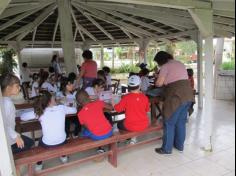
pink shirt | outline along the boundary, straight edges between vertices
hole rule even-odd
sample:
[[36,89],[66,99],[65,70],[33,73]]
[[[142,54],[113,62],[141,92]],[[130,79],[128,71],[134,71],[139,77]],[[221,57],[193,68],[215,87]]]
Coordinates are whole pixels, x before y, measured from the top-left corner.
[[97,63],[95,61],[91,60],[86,60],[88,61],[85,61],[82,65],[81,69],[85,71],[84,77],[87,78],[97,78]]
[[188,80],[188,76],[187,71],[185,65],[178,61],[174,60],[170,60],[167,64],[165,64],[160,68],[160,72],[159,76],[161,77],[165,77],[164,85],[167,85],[174,82],[181,80]]

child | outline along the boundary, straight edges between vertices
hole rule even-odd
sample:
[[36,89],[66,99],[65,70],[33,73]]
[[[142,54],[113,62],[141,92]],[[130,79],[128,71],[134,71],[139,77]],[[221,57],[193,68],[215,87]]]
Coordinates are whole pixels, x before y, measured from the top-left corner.
[[111,71],[109,67],[103,67],[103,71],[105,72],[107,87],[109,88],[112,84],[112,78],[110,73]]
[[105,88],[106,84],[104,80],[100,79],[97,79],[93,81],[92,87],[89,87],[84,90],[88,93],[88,94],[92,100],[97,100],[99,98],[99,94],[103,91],[105,90]]
[[[101,79],[96,79],[93,83],[93,87],[89,87],[85,89],[87,90],[85,90],[88,94],[91,100],[97,100],[101,97],[99,97],[100,93],[104,91],[105,89],[105,82]],[[113,125],[112,118],[112,117],[109,113],[105,112],[104,114],[107,119],[110,123],[112,125]]]
[[39,87],[46,90],[50,92],[56,93],[57,91],[57,86],[55,84],[51,84],[48,79],[49,77],[49,73],[45,71],[44,73],[43,71],[42,77],[40,79],[39,83]]
[[146,93],[150,86],[150,80],[148,76],[149,74],[149,70],[146,68],[145,68],[141,71],[142,73],[141,82],[141,86],[140,87],[142,92],[145,93]]
[[[97,73],[97,79],[102,79],[105,83],[105,85],[107,85],[107,81],[105,72],[103,70],[99,70]],[[106,88],[106,87],[105,86],[105,88]]]
[[[104,111],[103,113],[104,108],[109,109],[107,110],[111,110],[114,108],[110,105],[104,103],[104,102],[97,100],[99,101],[91,101],[87,92],[82,90],[81,90],[77,92],[76,97],[77,101],[82,107],[81,111],[78,114],[78,118],[82,126],[83,124],[85,128],[82,133],[84,137],[88,137],[92,139],[93,140],[103,140],[112,136],[112,127],[111,125],[104,115]],[[97,151],[100,152],[102,151]]]
[[[75,114],[77,111],[77,109],[73,107],[70,107],[62,105],[56,105],[56,103],[54,97],[47,91],[42,91],[39,97],[35,100],[34,105],[34,110],[41,124],[42,128],[42,137],[39,142],[39,146],[43,147],[48,148],[54,147],[62,145],[66,143],[65,121],[65,119],[67,114]],[[42,162],[38,162],[35,169],[38,171],[42,170],[43,167]],[[66,163],[68,159],[66,156],[64,156],[60,158],[62,163]]]
[[[75,103],[75,99],[76,92],[74,92],[74,86],[69,78],[62,78],[61,83],[61,92],[59,92],[57,96],[59,96],[61,98],[65,98],[65,105],[70,106],[72,107]],[[70,119],[66,119],[66,130],[67,138],[69,138],[70,132],[70,122],[71,120],[75,127],[75,129],[73,133],[73,137],[76,138],[78,137],[80,129],[81,129],[80,124],[79,125],[78,120]]]
[[10,97],[18,95],[20,90],[20,81],[15,75],[11,74],[8,74],[0,76],[0,83],[3,96],[2,100],[3,106],[3,118],[4,126],[6,130],[7,138],[10,145],[13,153],[18,153],[23,151],[28,150],[33,146],[34,142],[33,140],[25,136],[18,134],[15,130],[15,118],[16,112],[15,107]]
[[38,78],[39,80],[38,74],[34,73],[32,77],[33,80],[32,85],[32,89],[31,98],[33,98],[37,96],[38,96],[39,92],[39,87]]
[[[194,95],[196,91],[195,89],[194,74],[194,73],[193,69],[187,69],[188,77],[189,80],[192,88],[193,90]],[[194,110],[194,108],[195,102],[193,102],[190,107],[189,110],[189,116],[191,116],[193,114]]]
[[[147,115],[149,111],[150,107],[148,98],[142,93],[140,92],[140,88],[141,80],[139,76],[131,76],[128,81],[128,86],[130,93],[123,97],[119,104],[115,105],[114,108],[117,112],[125,112],[125,116],[126,116],[125,120],[118,122],[117,127],[118,125],[118,129],[122,130],[131,131],[142,131],[146,129],[148,127],[149,123],[149,119]],[[136,138],[131,139],[131,143],[136,143]]]
[[188,77],[189,80],[191,84],[192,89],[194,90],[195,89],[194,76],[193,78],[194,74],[194,73],[193,69],[187,69]]

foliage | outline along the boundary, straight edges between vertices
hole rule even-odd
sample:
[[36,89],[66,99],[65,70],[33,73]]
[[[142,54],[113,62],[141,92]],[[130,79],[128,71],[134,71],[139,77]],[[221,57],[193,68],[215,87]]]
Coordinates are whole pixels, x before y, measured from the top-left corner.
[[112,69],[112,71],[110,72],[115,73],[126,73],[135,72],[135,73],[139,72],[139,68],[135,66],[127,64],[126,66],[126,64],[122,64],[120,68],[116,69]]
[[119,58],[121,58],[122,50],[122,48],[120,47],[116,47],[115,50],[115,55]]
[[181,50],[182,54],[181,52],[182,55],[186,55],[190,56],[196,52],[197,50],[197,44],[193,41],[188,41],[186,42],[180,42],[176,43],[176,49],[177,49]]
[[0,51],[0,58],[2,58],[0,64],[0,74],[12,73],[17,66],[17,64],[14,58],[13,58],[15,55],[15,53],[13,49],[4,49]]
[[221,66],[221,69],[224,70],[235,70],[235,60],[232,61],[223,63]]

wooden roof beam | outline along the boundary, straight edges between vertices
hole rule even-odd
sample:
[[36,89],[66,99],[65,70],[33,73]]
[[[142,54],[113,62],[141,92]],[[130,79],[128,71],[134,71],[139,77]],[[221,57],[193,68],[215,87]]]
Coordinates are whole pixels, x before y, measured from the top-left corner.
[[[116,3],[133,4],[146,5],[155,6],[164,7],[180,9],[186,9],[197,8],[210,9],[212,6],[213,5],[209,2],[202,1],[198,0],[183,0],[179,1],[173,0],[119,0],[117,3],[117,0],[103,0],[103,2],[112,2]],[[96,2],[93,0],[86,0],[86,2]],[[99,2],[98,0],[97,2]]]
[[[105,13],[94,8],[85,6],[81,4],[81,5],[74,4],[76,8],[82,8],[90,12],[92,16],[93,16],[102,20],[104,20],[115,25],[119,27],[123,27],[130,30],[130,29],[135,32],[143,34],[150,37],[158,37],[158,35],[154,34],[143,29],[139,28],[135,26],[115,19]],[[87,13],[86,11],[85,13]]]
[[75,24],[76,24],[76,27],[77,29],[82,31],[92,39],[92,40],[97,41],[96,37],[94,36],[86,29],[81,25],[79,24],[76,18],[72,8],[71,9],[71,14]]
[[89,6],[95,8],[104,9],[122,12],[123,13],[130,14],[141,17],[153,20],[171,27],[177,29],[181,31],[183,31],[186,29],[191,29],[195,27],[195,25],[192,19],[190,18],[184,18],[168,14],[169,13],[164,12],[160,12],[152,10],[143,10],[136,8],[125,7],[115,6],[111,4],[107,5],[102,5],[104,6],[99,5],[99,3],[94,4],[92,3],[88,3]]
[[8,35],[3,38],[4,40],[8,40],[20,34],[20,36],[18,36],[19,41],[23,36],[23,38],[37,26],[39,26],[45,19],[46,18],[51,14],[52,14],[55,9],[57,6],[54,4],[51,5],[45,9],[43,13],[38,16],[34,21],[24,26],[19,29]]
[[17,16],[13,19],[8,21],[0,26],[0,31],[5,29],[19,21],[20,21],[28,16],[29,16],[40,10],[46,6],[42,6],[42,7],[28,11]]
[[56,1],[54,0],[43,0],[37,5],[24,5],[16,7],[7,8],[0,16],[0,19],[6,18],[10,16],[17,15],[17,14],[25,12],[31,10],[39,8],[43,6],[45,7],[46,6]]
[[0,16],[2,13],[7,7],[11,0],[1,0],[0,3]]
[[90,19],[88,20],[90,21],[99,29],[109,38],[112,40],[114,40],[113,36],[108,32],[97,22],[90,16],[87,14],[83,14],[87,17],[86,18]]
[[126,15],[122,14],[118,12],[107,10],[101,10],[103,11],[111,14],[115,16],[123,19],[124,20],[129,21],[136,24],[140,25],[149,29],[154,30],[160,33],[164,34],[168,33],[165,30],[150,24],[143,22],[132,17],[130,17]]
[[52,43],[52,48],[54,47],[55,37],[56,39],[56,34],[58,29],[59,23],[59,17],[58,17],[55,25],[53,34]]

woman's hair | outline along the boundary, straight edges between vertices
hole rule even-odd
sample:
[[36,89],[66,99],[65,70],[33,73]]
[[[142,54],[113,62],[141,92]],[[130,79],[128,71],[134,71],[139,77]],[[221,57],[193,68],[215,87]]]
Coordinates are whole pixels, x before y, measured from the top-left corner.
[[44,71],[41,76],[40,79],[39,83],[39,87],[41,87],[44,82],[48,79],[49,75],[49,73],[45,71]]
[[63,77],[61,79],[61,84],[60,91],[62,92],[65,97],[66,95],[66,87],[69,83],[72,84],[73,84],[69,78]]
[[39,118],[42,114],[43,116],[44,111],[48,106],[52,98],[52,95],[47,91],[41,91],[40,95],[37,97],[36,97],[33,105],[34,109],[34,111]]
[[4,92],[8,86],[11,86],[15,84],[20,84],[20,81],[18,77],[13,74],[9,73],[7,74],[1,75],[0,78],[0,83],[2,92]]
[[157,53],[154,59],[154,61],[156,61],[160,67],[161,66],[165,64],[168,63],[169,60],[173,60],[174,59],[172,55],[164,51],[161,51]]
[[92,86],[94,87],[97,86],[101,87],[105,87],[106,85],[105,81],[101,79],[95,79],[93,82]]
[[106,73],[110,73],[111,71],[111,69],[110,68],[106,66],[107,67],[103,67],[103,71]]
[[75,81],[77,77],[75,73],[74,72],[70,72],[72,73],[69,73],[68,78],[71,82],[71,83],[75,83],[73,82]]
[[93,53],[89,50],[85,50],[82,55],[83,58],[88,60],[92,60],[93,58]]
[[57,56],[57,55],[53,55],[51,62],[52,64],[55,60],[56,62]]
[[90,102],[90,98],[88,94],[85,90],[78,90],[76,94],[76,99],[78,104],[83,106],[84,105]]

